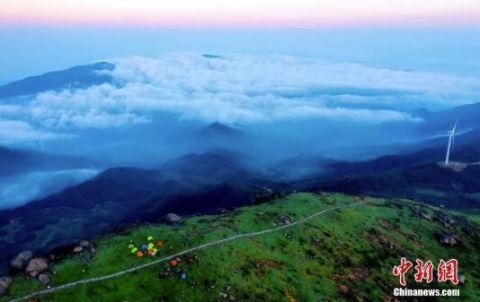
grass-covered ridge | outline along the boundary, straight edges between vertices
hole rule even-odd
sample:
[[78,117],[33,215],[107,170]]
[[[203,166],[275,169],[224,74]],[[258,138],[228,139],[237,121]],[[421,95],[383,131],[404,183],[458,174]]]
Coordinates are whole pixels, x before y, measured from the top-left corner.
[[[465,284],[458,286],[465,301],[479,300],[480,277],[476,267],[480,259],[477,252],[480,247],[478,217],[447,213],[460,222],[450,230],[459,236],[461,242],[456,246],[444,246],[439,243],[437,235],[447,230],[434,218],[444,210],[403,200],[369,199],[369,203],[346,208],[319,216],[309,222],[281,231],[252,238],[244,238],[206,249],[184,256],[177,268],[164,263],[114,279],[76,287],[40,297],[41,301],[79,301],[219,301],[316,301],[359,300],[363,297],[377,302],[391,296],[393,288],[398,286],[398,280],[392,276],[391,270],[403,255],[411,259],[431,259],[435,264],[441,259],[458,258],[461,272],[465,277]],[[129,253],[128,246],[131,240],[140,244],[150,235],[165,241],[165,246],[160,249],[160,257],[204,243],[241,233],[257,231],[274,227],[280,215],[287,215],[295,221],[319,211],[341,205],[359,202],[362,198],[335,194],[317,194],[298,193],[275,201],[214,216],[193,217],[186,220],[183,226],[176,227],[158,224],[135,227],[123,232],[101,237],[95,240],[98,251],[93,261],[83,254],[74,255],[56,264],[51,275],[54,286],[81,279],[109,274],[157,259],[150,257],[137,258]],[[37,280],[17,276],[8,295],[0,300],[6,301],[43,288]],[[428,212],[433,219],[421,218],[418,209]],[[445,287],[452,288],[452,284],[440,285],[434,283],[427,288]],[[410,274],[408,279],[410,287],[418,287]],[[180,273],[186,273],[186,280],[180,280]],[[469,233],[465,232],[465,225],[469,225]]]

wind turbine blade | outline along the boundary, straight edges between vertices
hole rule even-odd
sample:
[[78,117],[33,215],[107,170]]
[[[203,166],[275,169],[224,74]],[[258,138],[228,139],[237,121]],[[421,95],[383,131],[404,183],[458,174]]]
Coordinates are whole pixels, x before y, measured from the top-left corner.
[[456,152],[455,151],[455,136],[453,133],[452,140],[452,147],[451,150],[452,148],[452,153]]

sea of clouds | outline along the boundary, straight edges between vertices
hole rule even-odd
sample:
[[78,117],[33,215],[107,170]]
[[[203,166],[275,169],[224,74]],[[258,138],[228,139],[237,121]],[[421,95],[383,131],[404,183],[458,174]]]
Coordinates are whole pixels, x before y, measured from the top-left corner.
[[288,120],[311,119],[345,120],[366,123],[378,123],[390,121],[405,121],[418,122],[419,118],[412,114],[417,108],[436,109],[471,103],[480,96],[480,79],[442,73],[401,70],[364,66],[359,64],[326,62],[319,59],[282,56],[248,56],[244,55],[210,56],[194,54],[169,54],[157,58],[133,57],[108,60],[117,66],[113,71],[102,71],[112,76],[113,82],[80,89],[68,89],[61,91],[47,91],[34,96],[27,105],[0,105],[0,141],[37,139],[42,140],[55,138],[56,132],[71,129],[105,128],[150,123],[155,113],[164,112],[178,114],[179,119],[192,119],[210,122],[216,121],[231,125],[265,123]]

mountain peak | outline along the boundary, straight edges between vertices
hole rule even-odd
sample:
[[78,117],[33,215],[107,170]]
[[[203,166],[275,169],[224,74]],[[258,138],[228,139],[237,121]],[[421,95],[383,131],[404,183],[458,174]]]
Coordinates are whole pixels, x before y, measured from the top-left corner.
[[226,137],[239,136],[243,135],[243,131],[241,129],[229,126],[216,121],[203,128],[199,131],[200,135],[205,136],[222,136]]

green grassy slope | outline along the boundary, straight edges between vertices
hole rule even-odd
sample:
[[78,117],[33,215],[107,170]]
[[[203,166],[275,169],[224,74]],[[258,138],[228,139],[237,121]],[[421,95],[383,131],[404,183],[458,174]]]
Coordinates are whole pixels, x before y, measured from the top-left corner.
[[[430,259],[436,264],[441,259],[458,258],[460,265],[460,272],[465,275],[466,284],[458,285],[432,283],[427,288],[460,288],[463,301],[478,301],[480,297],[480,274],[476,267],[480,261],[479,219],[477,215],[447,212],[461,222],[452,231],[460,237],[460,245],[449,247],[439,244],[438,235],[446,230],[435,218],[442,209],[418,204],[405,200],[368,199],[369,203],[332,212],[315,218],[307,223],[274,233],[237,240],[186,255],[177,267],[171,268],[166,262],[115,279],[84,285],[40,297],[40,301],[229,301],[336,301],[380,301],[391,298],[393,287],[399,287],[398,280],[390,273],[402,255],[410,259]],[[243,208],[220,215],[188,218],[183,226],[175,227],[158,224],[133,227],[126,232],[108,235],[97,239],[98,252],[93,260],[82,254],[74,255],[56,264],[51,275],[54,286],[79,279],[104,275],[157,259],[153,257],[138,258],[130,254],[127,247],[131,240],[141,244],[149,234],[166,242],[160,250],[160,257],[203,243],[240,233],[256,231],[274,227],[279,214],[288,215],[296,220],[318,211],[340,205],[358,202],[361,198],[337,194],[315,194],[299,193],[269,203]],[[8,296],[0,298],[4,302],[43,288],[37,280],[17,275]],[[415,214],[415,208],[421,208],[432,214],[432,221]],[[415,284],[411,271],[408,279],[411,289],[425,286]],[[178,276],[184,271],[188,278],[182,281]],[[471,230],[468,234],[464,232],[465,225]]]

